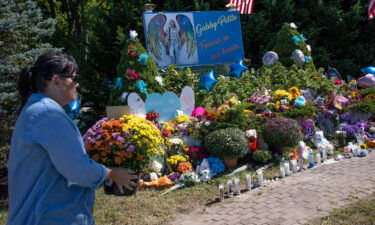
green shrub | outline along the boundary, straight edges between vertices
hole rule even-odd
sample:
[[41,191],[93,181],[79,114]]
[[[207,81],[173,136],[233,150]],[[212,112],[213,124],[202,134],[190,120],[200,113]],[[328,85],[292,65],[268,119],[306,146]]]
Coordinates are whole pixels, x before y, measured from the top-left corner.
[[263,136],[266,143],[270,146],[273,151],[285,151],[287,147],[293,147],[297,146],[298,142],[302,140],[303,137],[300,126],[296,120],[290,119],[283,117],[277,117],[275,118],[271,118],[267,120],[263,127]]
[[205,138],[204,143],[206,148],[210,155],[221,158],[239,158],[243,156],[248,152],[248,148],[247,141],[243,133],[240,129],[236,128],[228,128],[224,129],[216,130],[208,134]]
[[217,124],[217,128],[221,129],[231,127],[239,128],[239,129],[243,130],[252,128],[253,127],[249,127],[250,123],[250,119],[249,118],[244,112],[244,110],[248,109],[253,105],[249,103],[241,103],[237,105],[236,105],[225,111],[225,112],[221,118],[220,122]]
[[259,149],[252,153],[251,157],[251,161],[256,164],[258,165],[262,165],[267,163],[268,162],[272,159],[272,155],[271,151],[267,150],[263,150]]
[[375,114],[375,102],[371,100],[363,100],[357,103],[353,104],[352,104],[346,107],[345,109],[346,111],[350,111],[364,113],[370,113]]
[[315,118],[317,111],[318,113],[318,108],[312,103],[311,102],[306,105],[301,107],[292,109],[293,110],[288,110],[283,112],[277,113],[279,117],[280,116],[285,117],[293,119],[300,121],[305,121],[303,120],[311,119]]

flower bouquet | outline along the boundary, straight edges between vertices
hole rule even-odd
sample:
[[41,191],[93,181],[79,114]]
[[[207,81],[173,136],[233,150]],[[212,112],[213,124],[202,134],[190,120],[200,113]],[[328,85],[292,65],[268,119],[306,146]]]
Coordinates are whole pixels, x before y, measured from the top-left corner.
[[[140,117],[133,115],[126,115],[117,120],[104,118],[99,121],[90,129],[86,133],[83,138],[88,155],[96,161],[108,167],[121,167],[131,169],[138,173],[144,172],[144,169],[150,165],[154,157],[164,154],[164,152],[162,148],[163,142],[160,131],[152,124],[148,121]],[[110,186],[117,187],[116,185],[112,185],[111,181],[106,181]]]

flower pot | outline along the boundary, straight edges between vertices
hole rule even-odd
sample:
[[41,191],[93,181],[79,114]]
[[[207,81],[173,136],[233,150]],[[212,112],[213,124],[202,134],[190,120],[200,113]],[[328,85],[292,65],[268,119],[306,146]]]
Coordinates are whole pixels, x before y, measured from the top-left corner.
[[130,196],[136,194],[137,190],[137,188],[136,186],[133,190],[129,190],[124,187],[123,188],[124,193],[121,193],[116,183],[114,182],[110,179],[106,179],[104,183],[104,191],[106,194],[120,196]]
[[238,159],[239,158],[224,158],[223,161],[224,165],[228,168],[233,168],[237,167]]
[[107,118],[110,119],[115,118],[113,119],[118,119],[124,115],[126,115],[130,114],[130,107],[128,106],[106,106],[106,110]]

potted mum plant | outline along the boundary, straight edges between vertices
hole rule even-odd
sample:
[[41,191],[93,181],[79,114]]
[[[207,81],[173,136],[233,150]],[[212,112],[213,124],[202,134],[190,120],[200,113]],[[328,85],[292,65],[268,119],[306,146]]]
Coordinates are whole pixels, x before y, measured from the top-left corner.
[[245,137],[244,132],[237,128],[228,128],[224,129],[216,130],[208,134],[205,138],[204,143],[205,147],[210,155],[223,159],[224,163],[228,168],[232,168],[236,167],[238,159],[243,156],[248,152],[248,146],[247,141]]
[[[91,128],[87,131],[83,138],[87,153],[94,160],[108,167],[120,167],[132,169],[139,174],[143,172],[145,168],[151,164],[153,158],[164,153],[162,146],[163,142],[160,131],[155,126],[145,119],[142,118],[135,115],[126,115],[117,120],[104,118],[99,121]],[[116,185],[110,180],[106,180],[105,185],[105,190],[107,194],[124,195],[130,195],[134,193],[130,192],[121,194]]]
[[264,139],[269,146],[271,151],[278,153],[284,153],[288,147],[293,147],[297,146],[299,141],[303,140],[303,135],[301,131],[301,128],[299,124],[296,120],[290,119],[283,117],[278,117],[274,118],[269,118],[263,127],[263,135]]

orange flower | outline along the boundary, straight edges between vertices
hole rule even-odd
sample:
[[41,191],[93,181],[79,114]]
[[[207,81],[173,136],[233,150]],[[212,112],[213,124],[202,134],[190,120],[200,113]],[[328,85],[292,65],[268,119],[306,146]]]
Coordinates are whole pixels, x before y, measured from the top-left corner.
[[105,151],[103,151],[99,154],[104,157],[105,156],[107,155],[107,152]]
[[132,157],[132,153],[130,152],[124,152],[123,154],[125,158],[131,158]]
[[139,155],[138,157],[137,155],[137,160],[142,161],[144,160],[144,156]]
[[182,174],[187,172],[192,171],[192,164],[189,162],[181,162],[183,163],[179,163],[177,170],[177,172],[181,173]]
[[116,156],[114,160],[115,164],[121,164],[123,160],[119,157]]

